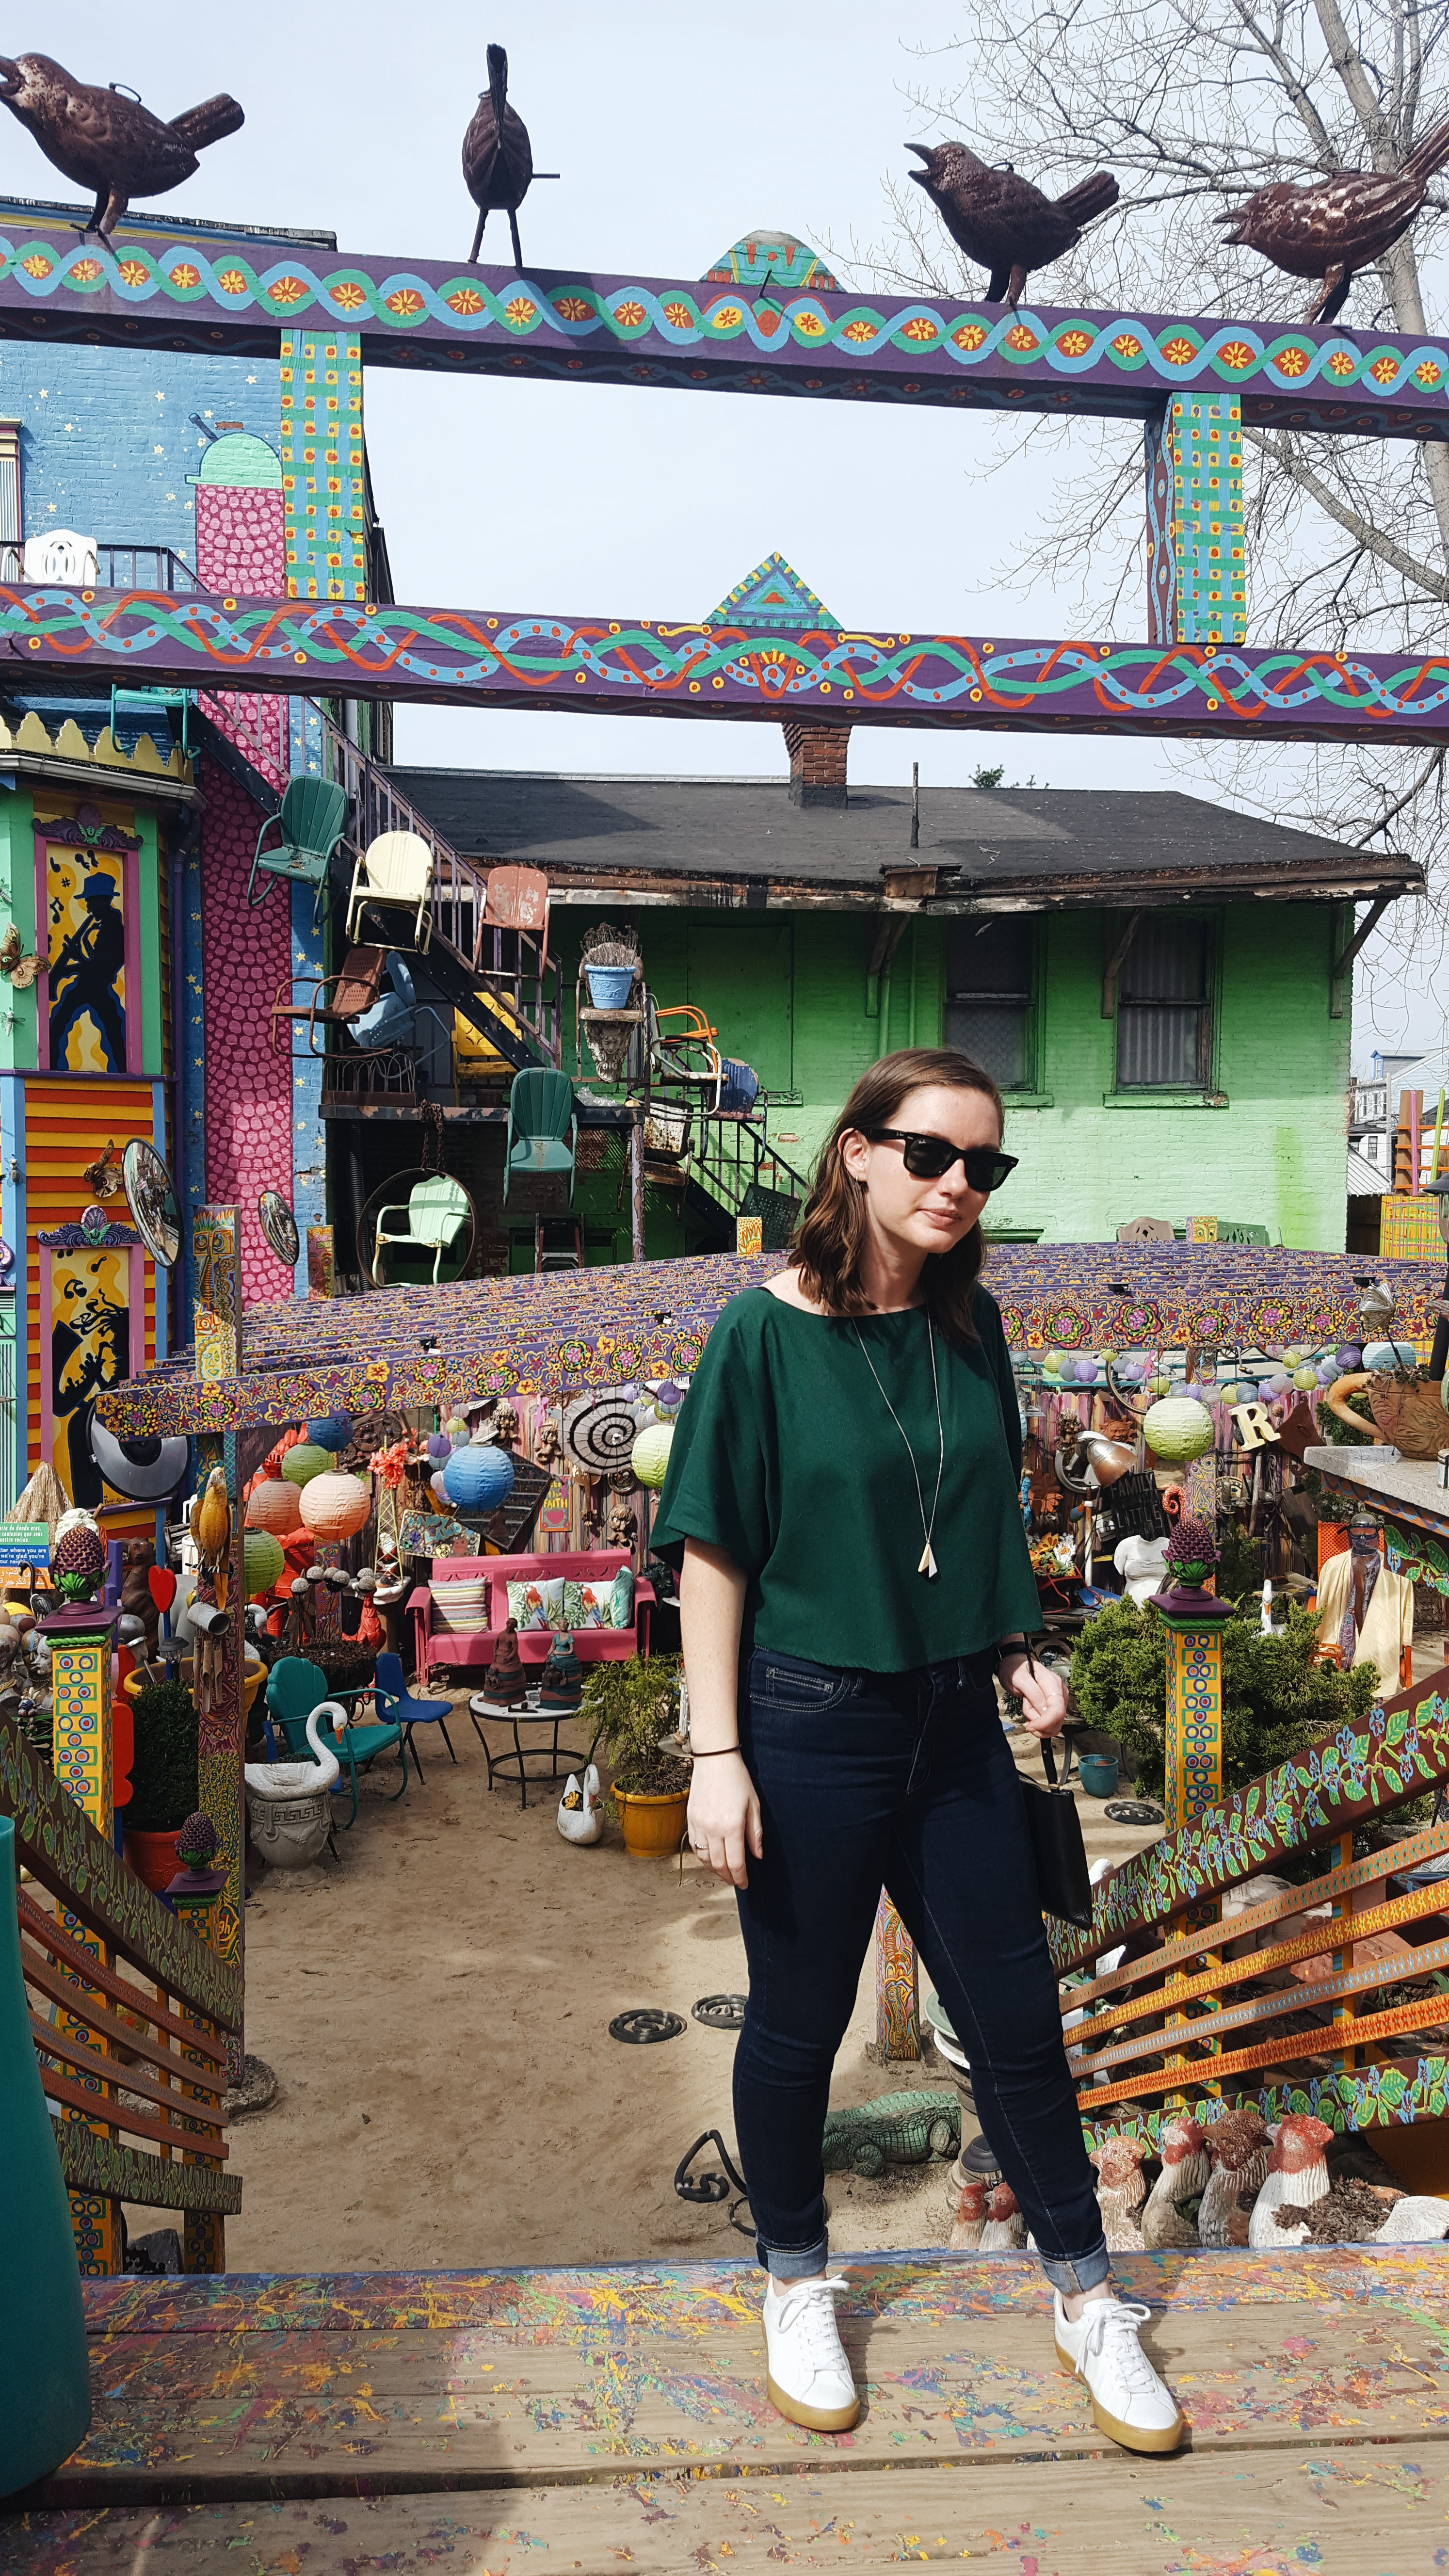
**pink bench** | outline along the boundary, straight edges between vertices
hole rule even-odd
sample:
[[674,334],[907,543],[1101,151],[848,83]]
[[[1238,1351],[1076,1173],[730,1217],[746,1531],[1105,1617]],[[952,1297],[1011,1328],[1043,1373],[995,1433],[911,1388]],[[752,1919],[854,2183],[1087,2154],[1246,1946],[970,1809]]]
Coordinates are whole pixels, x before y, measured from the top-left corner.
[[[632,1560],[626,1549],[585,1552],[437,1559],[429,1583],[414,1588],[406,1607],[414,1628],[416,1674],[425,1688],[431,1668],[490,1665],[496,1639],[509,1618],[507,1583],[512,1580],[607,1582]],[[652,1585],[636,1577],[633,1596],[634,1625],[625,1629],[577,1628],[572,1632],[579,1662],[647,1656],[655,1596]],[[446,1618],[448,1586],[459,1581],[474,1581],[487,1579],[487,1628],[460,1633],[434,1621]],[[527,1628],[519,1632],[520,1656],[525,1665],[544,1662],[551,1642],[551,1631]]]

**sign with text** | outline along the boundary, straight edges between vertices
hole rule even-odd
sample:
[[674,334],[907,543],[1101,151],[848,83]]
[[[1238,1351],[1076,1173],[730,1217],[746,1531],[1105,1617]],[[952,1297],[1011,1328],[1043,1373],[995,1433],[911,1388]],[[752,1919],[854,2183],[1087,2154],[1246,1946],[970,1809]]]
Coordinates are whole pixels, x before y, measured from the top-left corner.
[[47,1523],[0,1522],[0,1567],[10,1568],[29,1567],[48,1567],[50,1560],[50,1537]]

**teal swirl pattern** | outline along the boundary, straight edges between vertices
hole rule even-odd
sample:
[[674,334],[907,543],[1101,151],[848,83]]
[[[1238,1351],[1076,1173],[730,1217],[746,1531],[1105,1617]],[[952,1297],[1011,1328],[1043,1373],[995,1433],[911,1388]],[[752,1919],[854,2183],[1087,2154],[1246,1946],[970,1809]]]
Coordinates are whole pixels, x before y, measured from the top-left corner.
[[683,710],[752,712],[805,705],[891,721],[1028,719],[1077,727],[1122,725],[1203,734],[1244,731],[1339,739],[1433,740],[1449,720],[1449,654],[1403,655],[1074,641],[998,644],[961,636],[804,629],[784,633],[655,621],[581,620],[357,602],[321,602],[0,586],[0,639],[18,659],[113,677],[167,676],[180,686],[354,689],[439,702],[516,702],[545,695],[581,706],[675,703]]

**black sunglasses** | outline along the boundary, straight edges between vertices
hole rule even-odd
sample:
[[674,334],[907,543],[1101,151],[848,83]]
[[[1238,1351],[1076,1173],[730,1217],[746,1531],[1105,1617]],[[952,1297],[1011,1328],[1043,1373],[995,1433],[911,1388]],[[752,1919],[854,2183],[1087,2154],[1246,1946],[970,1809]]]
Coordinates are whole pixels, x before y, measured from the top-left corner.
[[1017,1166],[1019,1160],[996,1148],[980,1145],[964,1149],[953,1148],[945,1138],[874,1126],[864,1132],[870,1141],[897,1141],[902,1144],[904,1169],[913,1176],[933,1179],[945,1176],[959,1159],[968,1185],[972,1190],[988,1194],[997,1190]]

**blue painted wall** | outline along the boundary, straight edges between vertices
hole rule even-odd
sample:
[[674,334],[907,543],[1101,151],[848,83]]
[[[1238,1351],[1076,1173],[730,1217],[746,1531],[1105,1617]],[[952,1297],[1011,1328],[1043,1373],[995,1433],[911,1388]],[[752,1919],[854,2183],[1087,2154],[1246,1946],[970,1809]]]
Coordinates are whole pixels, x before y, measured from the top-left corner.
[[243,422],[247,430],[276,446],[280,423],[278,365],[268,360],[214,359],[196,355],[0,342],[0,416],[20,420],[23,535],[35,537],[50,527],[70,527],[103,543],[165,544],[194,564],[195,491],[188,483],[208,442],[188,416]]

